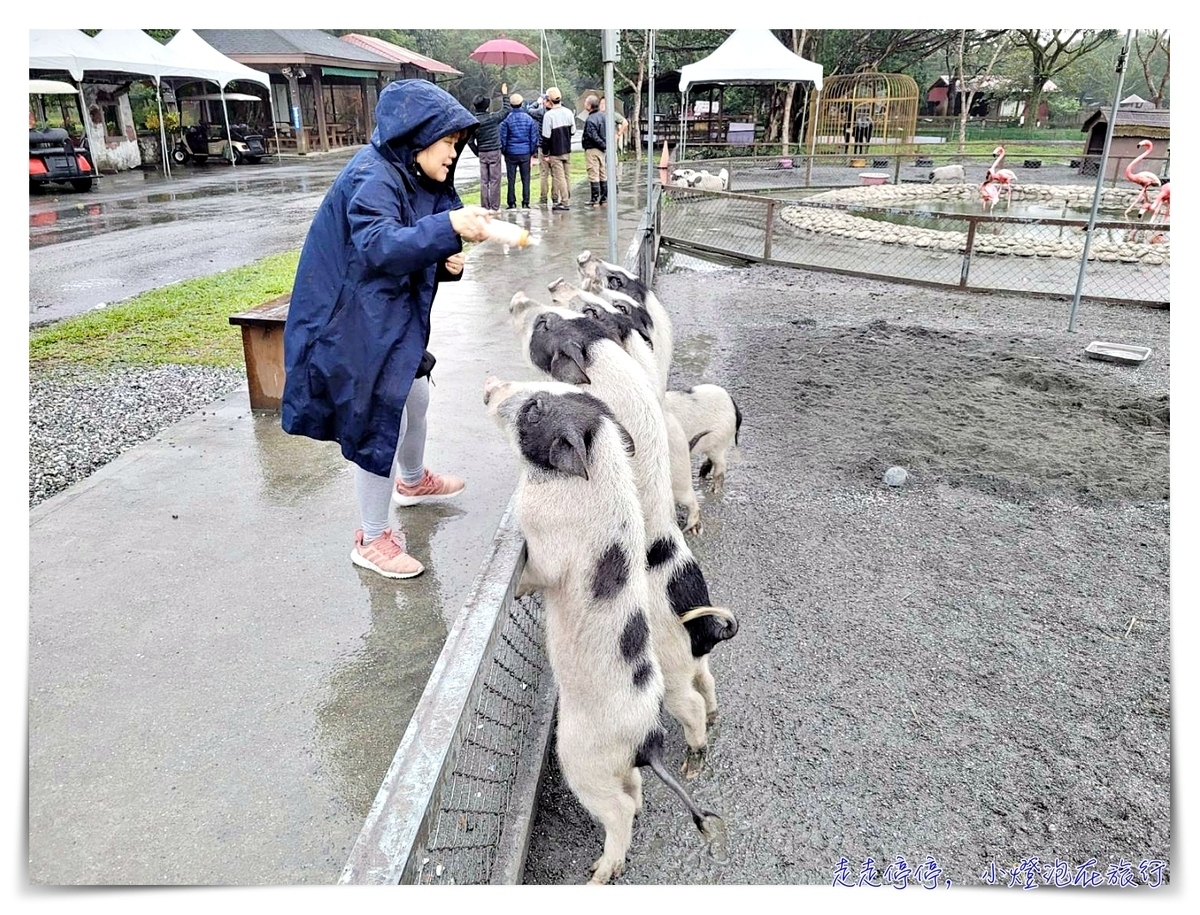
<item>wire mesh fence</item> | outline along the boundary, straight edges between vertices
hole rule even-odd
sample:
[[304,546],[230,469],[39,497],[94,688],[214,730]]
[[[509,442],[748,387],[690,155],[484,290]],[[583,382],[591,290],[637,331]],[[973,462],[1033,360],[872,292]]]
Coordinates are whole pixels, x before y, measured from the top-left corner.
[[[1064,215],[1090,210],[1093,188],[1014,186],[1011,203],[1002,191],[1001,201],[984,214],[977,186],[959,184],[937,187],[903,186],[845,188],[796,199],[664,186],[658,209],[658,231],[665,246],[721,257],[786,264],[869,277],[957,287],[962,289],[1073,296],[1083,255],[1088,219]],[[1168,221],[1134,220],[1132,215],[1099,219],[1092,235],[1082,295],[1090,299],[1162,305],[1170,301],[1170,229]],[[1100,206],[1108,214],[1120,211],[1132,197],[1126,188],[1104,190]],[[1034,215],[1005,215],[1016,211]]]
[[505,882],[502,866],[497,868],[506,830],[514,830],[512,821],[520,818],[512,803],[522,761],[531,755],[540,759],[540,750],[531,746],[538,733],[538,717],[549,713],[548,705],[539,710],[550,677],[544,650],[544,620],[541,596],[536,594],[511,602],[495,648],[482,670],[483,686],[466,728],[455,765],[447,778],[426,842],[415,851],[413,883],[476,884]]

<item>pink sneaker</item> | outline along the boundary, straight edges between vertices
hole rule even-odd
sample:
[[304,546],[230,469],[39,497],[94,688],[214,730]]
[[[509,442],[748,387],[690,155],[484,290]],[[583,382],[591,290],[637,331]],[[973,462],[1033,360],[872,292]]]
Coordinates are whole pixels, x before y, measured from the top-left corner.
[[392,499],[393,503],[399,506],[411,506],[422,502],[443,500],[457,497],[465,487],[465,481],[458,477],[436,474],[426,469],[421,482],[411,486],[397,479]]
[[354,564],[373,571],[388,578],[405,579],[420,575],[424,570],[424,566],[407,552],[404,534],[387,529],[377,538],[366,544],[363,543],[363,530],[358,530],[355,535],[356,545],[351,554],[351,559]]

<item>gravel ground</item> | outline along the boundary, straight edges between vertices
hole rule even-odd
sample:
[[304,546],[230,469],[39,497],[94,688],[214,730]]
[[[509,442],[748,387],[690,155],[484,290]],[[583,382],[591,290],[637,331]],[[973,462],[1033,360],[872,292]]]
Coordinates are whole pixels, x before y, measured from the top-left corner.
[[246,382],[244,370],[167,365],[144,369],[122,368],[109,371],[67,369],[31,370],[29,398],[29,503],[31,508],[82,479],[138,443],[147,440],[171,424],[217,400]]
[[[930,856],[954,884],[980,884],[991,865],[1004,886],[1012,868],[1049,872],[1058,860],[1074,871],[1093,857],[1101,874],[1124,859],[1136,884],[1142,860],[1170,862],[1169,311],[1082,303],[1075,334],[1066,333],[1070,302],[934,290],[763,266],[662,272],[655,285],[675,319],[676,355],[672,387],[710,380],[727,386],[743,410],[742,461],[731,464],[725,493],[703,501],[705,534],[693,542],[715,600],[739,613],[740,633],[712,655],[722,715],[711,737],[710,768],[691,785],[698,800],[723,814],[729,831],[724,853],[711,854],[667,789],[647,774],[645,808],[636,822],[624,883],[831,883],[840,859],[854,883],[870,858],[880,874],[900,856],[914,870]],[[575,800],[552,761],[545,777],[526,870],[527,883],[582,883],[602,844],[602,832]],[[1082,348],[1095,339],[1151,346],[1152,357],[1139,369],[1086,360]],[[893,464],[907,468],[908,484],[890,489],[880,479]],[[682,760],[683,734],[671,721],[675,761]]]

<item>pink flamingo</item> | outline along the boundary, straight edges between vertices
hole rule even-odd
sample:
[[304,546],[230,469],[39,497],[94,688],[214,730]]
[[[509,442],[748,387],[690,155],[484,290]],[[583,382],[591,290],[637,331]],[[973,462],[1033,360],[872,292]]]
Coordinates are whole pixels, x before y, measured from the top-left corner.
[[1150,222],[1169,222],[1171,185],[1168,183],[1161,187],[1153,203],[1148,208],[1151,215]]
[[1157,187],[1161,185],[1161,181],[1157,175],[1150,171],[1134,172],[1134,167],[1151,153],[1153,149],[1152,141],[1147,138],[1138,143],[1138,148],[1145,148],[1143,152],[1126,166],[1124,174],[1126,179],[1141,186],[1140,192],[1126,210],[1125,215],[1129,214],[1133,209],[1143,203],[1149,203],[1148,192],[1151,187]]
[[985,211],[990,212],[998,201],[1000,194],[1000,189],[998,184],[994,180],[994,175],[989,171],[983,182],[980,186],[980,195]]
[[1012,170],[998,168],[1006,155],[1003,146],[997,146],[992,154],[998,158],[989,169],[988,174],[992,180],[1005,187],[1007,191],[1007,204],[1011,204],[1012,185],[1016,180],[1017,176]]

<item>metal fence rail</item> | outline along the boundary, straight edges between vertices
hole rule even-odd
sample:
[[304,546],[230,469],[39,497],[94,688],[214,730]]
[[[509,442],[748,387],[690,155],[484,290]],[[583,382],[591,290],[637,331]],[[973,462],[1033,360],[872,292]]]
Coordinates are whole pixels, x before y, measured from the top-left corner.
[[[959,155],[949,148],[927,152],[881,148],[865,154],[818,152],[810,156],[806,150],[797,150],[787,156],[730,156],[683,161],[673,164],[672,168],[706,169],[714,174],[724,167],[729,173],[729,192],[769,192],[786,197],[793,191],[801,196],[809,189],[859,185],[862,172],[883,172],[891,184],[928,183],[933,168],[948,165],[963,165],[968,180],[978,185],[995,158],[991,155],[975,153]],[[1002,166],[1013,171],[1019,183],[1095,185],[1097,156],[1087,156],[1077,150],[1057,154],[1019,155],[1007,157]],[[1124,178],[1124,169],[1133,157],[1110,155],[1104,186],[1137,192],[1137,188]],[[1170,159],[1157,151],[1138,165],[1139,170],[1149,170],[1165,177],[1169,173]]]
[[[1001,291],[1050,296],[1072,296],[1075,290],[1087,221],[923,212],[912,208],[789,199],[665,186],[658,210],[658,231],[665,246],[694,253],[826,270],[852,275],[982,291]],[[1120,221],[1097,222],[1082,296],[1095,300],[1156,305],[1170,304],[1170,225]],[[975,193],[968,185],[962,193]]]

